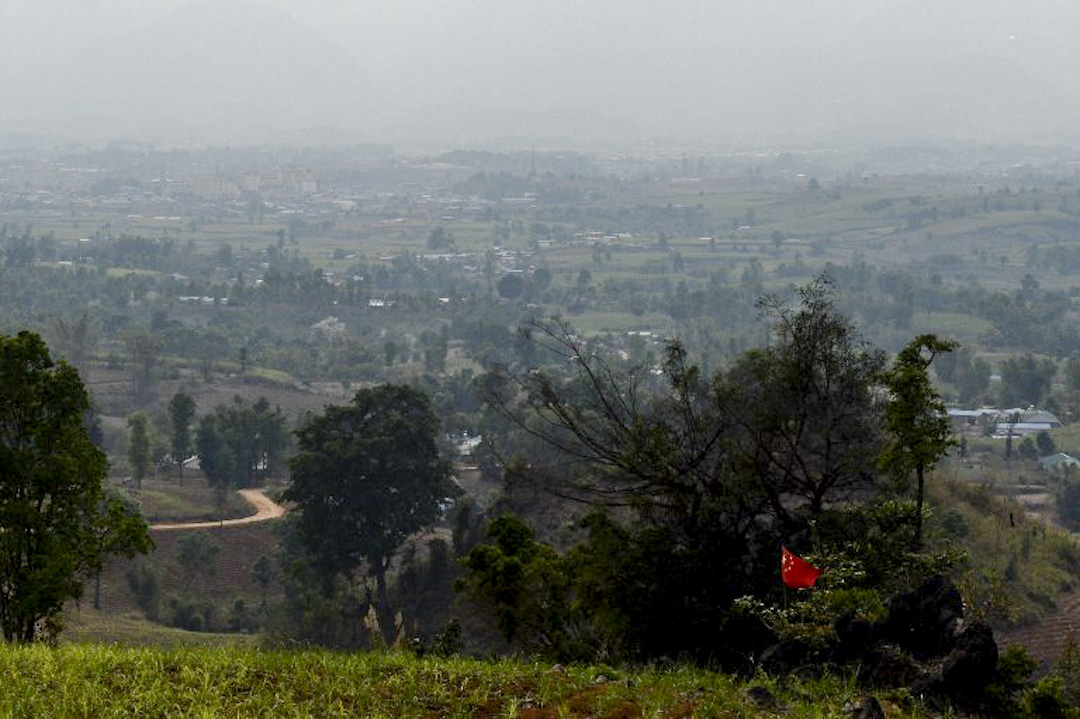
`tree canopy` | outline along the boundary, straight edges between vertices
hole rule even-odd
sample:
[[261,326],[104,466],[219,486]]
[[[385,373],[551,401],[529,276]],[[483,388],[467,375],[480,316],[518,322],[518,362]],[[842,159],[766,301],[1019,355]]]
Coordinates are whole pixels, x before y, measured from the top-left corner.
[[197,430],[195,445],[200,458],[200,465],[211,484],[224,487],[230,485],[242,487],[252,486],[274,474],[281,468],[284,454],[290,443],[284,416],[279,409],[272,409],[268,401],[262,397],[252,405],[237,395],[231,404],[218,406],[213,412],[202,417]]
[[957,343],[943,341],[930,333],[918,337],[900,352],[892,368],[882,373],[881,378],[891,395],[884,415],[890,439],[879,460],[882,467],[906,483],[913,471],[917,478],[917,497],[914,540],[916,548],[922,544],[922,511],[925,475],[954,443],[944,404],[934,387],[927,371],[936,355],[953,350]]
[[176,464],[181,482],[183,477],[183,467],[191,448],[191,439],[190,426],[195,414],[196,406],[194,398],[183,392],[177,392],[170,401],[168,407],[171,428],[170,441],[173,460]]
[[131,465],[132,475],[136,482],[137,486],[141,488],[142,480],[146,478],[151,464],[151,446],[149,426],[149,418],[144,412],[138,411],[130,415],[127,421],[130,432],[128,458]]
[[106,457],[90,440],[84,418],[90,407],[89,397],[75,369],[63,362],[53,362],[43,341],[35,334],[23,331],[14,337],[0,336],[0,474],[0,626],[7,641],[31,642],[40,630],[56,632],[64,603],[81,595],[85,577],[101,571],[106,556],[149,551],[152,544],[145,524],[137,512],[105,490]]
[[666,516],[681,528],[716,526],[721,505],[738,517],[736,525],[764,513],[795,532],[829,503],[875,486],[875,459],[882,446],[881,404],[872,387],[884,365],[884,354],[862,341],[852,324],[836,310],[827,277],[801,289],[801,306],[790,310],[777,297],[766,297],[761,307],[775,319],[776,341],[770,348],[748,352],[727,371],[706,379],[679,342],[671,343],[659,378],[640,366],[620,372],[561,321],[538,324],[533,334],[547,349],[565,356],[577,373],[567,377],[539,371],[525,373],[490,398],[525,438],[534,439],[526,464],[507,457],[510,471],[563,495],[595,504],[649,506],[649,517]]
[[[799,290],[795,306],[769,295],[758,306],[774,321],[770,345],[744,353],[729,366],[707,378],[679,342],[670,342],[660,373],[647,366],[627,366],[599,343],[582,339],[562,320],[536,323],[531,332],[538,343],[568,360],[489,382],[489,402],[509,421],[504,435],[492,434],[512,487],[522,482],[606,510],[583,525],[589,536],[573,550],[565,576],[575,576],[571,605],[588,613],[586,620],[574,611],[545,615],[574,623],[542,632],[561,647],[602,647],[635,657],[687,654],[707,660],[736,656],[740,629],[731,609],[740,596],[769,597],[777,591],[776,570],[781,543],[805,552],[879,533],[881,526],[910,522],[910,512],[894,511],[888,500],[893,486],[879,469],[877,458],[887,448],[886,399],[880,385],[886,365],[884,353],[863,340],[851,321],[838,310],[830,278],[822,276]],[[503,570],[522,558],[495,561],[491,549],[478,549],[469,555],[470,585],[494,602],[505,627],[520,635],[522,610],[511,607],[540,590],[494,595],[488,589],[507,587]]]
[[290,464],[290,484],[283,497],[296,505],[296,531],[301,544],[311,554],[323,578],[350,577],[364,567],[375,578],[381,605],[386,602],[386,573],[394,552],[410,534],[433,523],[440,515],[440,501],[457,493],[450,477],[450,463],[440,456],[436,441],[439,423],[424,392],[405,385],[388,384],[358,391],[349,406],[329,406],[323,414],[314,416],[297,431],[298,452]]

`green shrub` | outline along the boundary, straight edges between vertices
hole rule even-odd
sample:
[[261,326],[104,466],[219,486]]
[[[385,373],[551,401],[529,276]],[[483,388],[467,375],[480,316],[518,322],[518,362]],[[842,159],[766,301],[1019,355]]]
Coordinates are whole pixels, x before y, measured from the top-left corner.
[[1064,680],[1059,676],[1050,676],[1040,679],[1025,697],[1024,706],[1027,715],[1035,719],[1072,719],[1077,716],[1077,709],[1075,705],[1071,704],[1066,694]]
[[136,599],[136,603],[146,618],[155,622],[159,616],[161,595],[160,580],[156,570],[146,562],[141,561],[134,564],[126,573],[126,579]]

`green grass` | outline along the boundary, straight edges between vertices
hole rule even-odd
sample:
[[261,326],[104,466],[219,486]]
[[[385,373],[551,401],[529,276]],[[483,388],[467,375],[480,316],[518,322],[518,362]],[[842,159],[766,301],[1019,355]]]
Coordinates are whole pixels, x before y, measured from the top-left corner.
[[[627,673],[583,665],[554,670],[550,665],[507,660],[491,661],[421,658],[405,653],[338,653],[326,651],[264,651],[240,649],[134,649],[82,644],[58,646],[0,646],[0,716],[9,717],[495,717],[719,717],[762,717],[774,715],[747,700],[747,686],[725,675],[684,668]],[[843,705],[858,695],[858,689],[848,680],[830,678],[810,681],[792,680],[782,687],[768,678],[755,681],[766,686],[793,717],[842,716]],[[915,708],[901,700],[881,696],[889,717],[922,716]]]
[[112,614],[85,607],[64,613],[64,628],[60,642],[78,644],[95,643],[129,647],[154,647],[161,650],[185,647],[215,647],[254,648],[258,641],[258,636],[247,634],[203,632],[188,631],[151,622],[138,614]]
[[[151,522],[182,521],[207,521],[221,518],[215,495],[203,476],[193,476],[190,470],[182,485],[177,478],[144,480],[142,488],[127,490],[131,497],[137,501],[144,517]],[[231,491],[225,496],[224,518],[229,519],[247,516],[255,512],[251,505],[235,492]]]
[[291,374],[286,371],[268,368],[258,367],[254,367],[248,370],[247,375],[279,384],[286,385],[291,384],[294,380]]
[[954,338],[959,337],[977,337],[993,328],[992,322],[967,314],[944,312],[916,312],[912,323],[922,330],[939,334],[944,337]]
[[1030,464],[1000,462],[996,455],[976,457],[977,466],[968,471],[960,468],[936,472],[927,483],[927,495],[932,511],[927,533],[936,537],[946,536],[964,546],[968,559],[956,577],[964,601],[967,618],[985,619],[1009,626],[1031,625],[1048,616],[1066,601],[1076,585],[1080,551],[1070,534],[1048,524],[1045,520],[1027,516],[1023,507],[994,491],[1006,491],[1010,485],[1034,483],[1045,477]]

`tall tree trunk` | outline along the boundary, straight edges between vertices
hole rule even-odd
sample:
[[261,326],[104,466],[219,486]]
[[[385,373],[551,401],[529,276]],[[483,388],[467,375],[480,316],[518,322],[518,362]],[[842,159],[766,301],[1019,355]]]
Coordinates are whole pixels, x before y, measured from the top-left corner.
[[920,551],[922,547],[923,501],[924,503],[924,465],[920,462],[916,466],[917,478],[917,498],[916,509],[914,547],[916,551]]
[[393,640],[393,618],[391,614],[386,579],[387,563],[382,556],[372,558],[376,582],[376,611],[382,636],[386,646],[390,646]]

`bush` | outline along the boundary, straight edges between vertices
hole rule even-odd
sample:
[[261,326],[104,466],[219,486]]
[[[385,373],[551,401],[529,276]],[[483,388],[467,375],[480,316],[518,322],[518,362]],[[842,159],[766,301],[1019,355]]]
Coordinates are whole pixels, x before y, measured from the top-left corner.
[[227,625],[228,631],[236,633],[256,633],[259,629],[259,621],[257,613],[252,611],[247,605],[243,599],[237,599],[234,603],[229,615]]
[[1061,519],[1069,525],[1075,525],[1080,524],[1080,479],[1070,476],[1065,479],[1064,485],[1057,495],[1058,512]]
[[1021,695],[1028,678],[1038,665],[1022,646],[1010,646],[999,655],[997,668],[994,678],[986,688],[985,693],[986,705],[991,715],[1003,717],[1021,717]]
[[1059,676],[1053,676],[1040,679],[1025,697],[1025,706],[1028,716],[1038,719],[1071,719],[1077,715],[1076,707],[1071,705],[1067,696],[1063,679]]
[[129,585],[136,598],[136,603],[147,619],[154,621],[158,619],[160,607],[160,580],[155,569],[147,563],[140,561],[132,566],[127,572],[126,577]]
[[455,620],[450,620],[443,629],[433,637],[430,650],[431,653],[442,657],[448,657],[459,653],[463,649],[462,629],[459,623]]
[[170,599],[169,606],[171,614],[168,624],[177,628],[198,632],[208,632],[220,630],[216,621],[217,617],[216,607],[211,602],[185,598],[175,598]]

